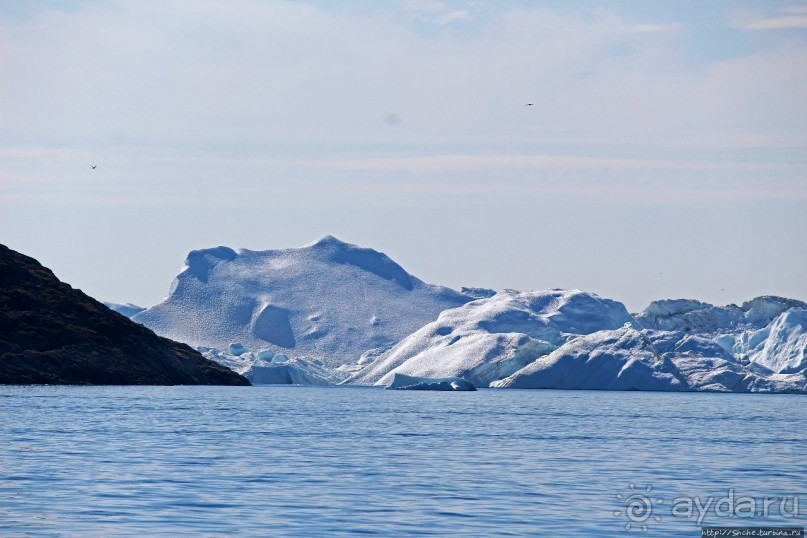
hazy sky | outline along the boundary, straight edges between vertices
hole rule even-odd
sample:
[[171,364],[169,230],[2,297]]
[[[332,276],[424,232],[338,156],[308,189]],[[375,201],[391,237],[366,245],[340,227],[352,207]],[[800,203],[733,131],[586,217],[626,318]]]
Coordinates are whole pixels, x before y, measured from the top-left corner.
[[412,273],[429,283],[518,289],[581,288],[623,301],[633,311],[658,298],[689,297],[725,305],[767,293],[807,299],[807,4],[795,1],[430,1],[284,2],[245,0],[10,2],[0,1],[0,242],[40,260],[61,278],[99,299],[151,305],[161,300],[189,250],[224,245],[262,250],[303,245],[325,235],[384,251]]

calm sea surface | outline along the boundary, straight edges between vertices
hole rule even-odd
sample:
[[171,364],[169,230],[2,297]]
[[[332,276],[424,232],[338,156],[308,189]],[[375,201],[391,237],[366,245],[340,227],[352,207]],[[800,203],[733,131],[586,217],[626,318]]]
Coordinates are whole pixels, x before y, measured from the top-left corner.
[[0,536],[331,536],[335,535],[700,536],[697,506],[719,503],[720,515],[709,509],[704,525],[807,525],[807,398],[796,396],[485,390],[474,393],[405,392],[363,388],[252,387],[0,387]]

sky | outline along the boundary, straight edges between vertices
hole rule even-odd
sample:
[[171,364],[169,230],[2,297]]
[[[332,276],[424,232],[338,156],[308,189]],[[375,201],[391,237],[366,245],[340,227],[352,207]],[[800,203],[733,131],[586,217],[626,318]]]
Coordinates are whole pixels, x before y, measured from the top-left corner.
[[481,1],[392,0],[320,1],[198,0],[26,1],[0,0],[0,242],[39,260],[61,278],[97,299],[148,306],[161,302],[190,250],[221,245],[261,250],[302,246],[326,235],[384,252],[421,280],[441,285],[524,289],[579,288],[622,301],[633,312],[660,298],[692,298],[723,305],[770,293],[807,300],[807,4],[795,1]]

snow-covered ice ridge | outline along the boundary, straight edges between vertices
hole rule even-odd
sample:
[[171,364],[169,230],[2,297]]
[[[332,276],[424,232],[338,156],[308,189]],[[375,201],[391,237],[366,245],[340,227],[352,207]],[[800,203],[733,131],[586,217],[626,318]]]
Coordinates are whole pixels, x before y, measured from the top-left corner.
[[224,247],[193,251],[187,257],[184,268],[172,284],[169,296],[161,303],[135,315],[133,319],[162,335],[194,346],[226,351],[231,343],[239,343],[253,351],[265,350],[294,357],[310,357],[333,369],[344,364],[356,365],[362,355],[373,356],[437,317],[441,311],[464,304],[474,298],[445,287],[429,285],[411,275],[383,253],[349,244],[328,236],[301,248],[262,251],[234,250]]

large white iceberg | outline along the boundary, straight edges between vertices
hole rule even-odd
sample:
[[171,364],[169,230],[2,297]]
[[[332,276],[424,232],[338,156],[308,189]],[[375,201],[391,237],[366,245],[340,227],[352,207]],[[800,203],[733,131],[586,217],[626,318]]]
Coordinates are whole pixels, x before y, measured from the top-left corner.
[[685,386],[684,382],[672,373],[673,368],[662,357],[643,333],[627,325],[621,329],[601,331],[575,338],[547,355],[535,361],[503,380],[494,381],[491,386],[502,388],[602,389],[607,390],[682,390]]
[[622,303],[577,290],[554,290],[523,292],[507,289],[491,297],[480,299],[441,313],[437,320],[426,325],[400,342],[350,379],[351,383],[369,385],[387,385],[396,373],[424,377],[461,377],[478,386],[486,387],[493,381],[504,378],[563,344],[572,336],[621,327],[634,322]]
[[616,390],[690,390],[804,392],[804,377],[807,370],[807,304],[798,300],[764,295],[738,305],[717,306],[692,299],[666,299],[652,302],[645,310],[632,316],[621,303],[579,290],[503,291],[469,287],[460,292],[423,283],[382,253],[344,243],[329,236],[302,248],[264,251],[235,250],[221,247],[190,252],[167,300],[132,317],[160,334],[201,348],[207,355],[261,383],[390,385],[398,374],[426,379],[462,378],[479,387],[588,388]]
[[[399,375],[429,378],[462,377],[482,387],[625,390],[752,392],[807,392],[805,381],[807,335],[804,330],[807,309],[798,308],[799,302],[767,297],[736,306],[719,307],[691,300],[657,301],[634,319],[620,303],[577,290],[548,290],[540,292],[505,291],[441,313],[437,320],[419,329],[350,377],[348,383],[386,385]],[[750,322],[746,313],[757,308]],[[772,316],[778,316],[759,329]]]
[[368,349],[385,349],[438,316],[441,311],[467,303],[471,298],[448,288],[426,284],[408,273],[383,253],[347,244],[329,236],[302,248],[263,251],[235,250],[223,247],[194,251],[188,255],[185,268],[176,278],[169,297],[133,318],[161,335],[199,347],[226,349],[231,342],[238,342],[250,349],[269,349],[277,353],[318,358],[331,367],[355,363]]
[[618,330],[604,331],[576,338],[505,379],[494,382],[491,386],[499,388],[540,388],[618,390],[748,392],[807,392],[807,380],[803,374],[782,375],[755,364],[743,364],[710,339],[679,332],[655,332],[626,326]]

